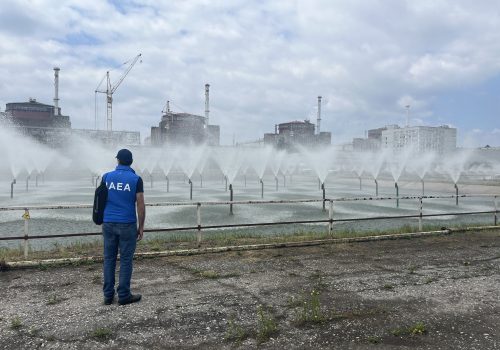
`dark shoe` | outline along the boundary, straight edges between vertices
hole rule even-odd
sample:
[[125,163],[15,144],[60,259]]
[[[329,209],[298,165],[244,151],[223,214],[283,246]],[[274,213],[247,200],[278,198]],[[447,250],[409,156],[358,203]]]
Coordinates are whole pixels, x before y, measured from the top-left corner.
[[114,296],[111,298],[104,298],[104,305],[109,305],[113,304],[114,300]]
[[125,305],[133,303],[138,302],[141,300],[142,296],[141,294],[137,294],[133,295],[131,294],[129,298],[124,300],[120,300],[118,301],[119,305]]

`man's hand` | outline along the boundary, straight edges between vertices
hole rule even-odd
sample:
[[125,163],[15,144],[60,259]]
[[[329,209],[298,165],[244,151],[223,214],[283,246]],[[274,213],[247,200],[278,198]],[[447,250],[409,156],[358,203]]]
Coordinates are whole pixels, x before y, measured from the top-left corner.
[[146,216],[145,209],[144,193],[137,193],[136,196],[136,202],[138,218],[139,223],[137,231],[137,241],[138,241],[142,240],[144,232],[145,214]]

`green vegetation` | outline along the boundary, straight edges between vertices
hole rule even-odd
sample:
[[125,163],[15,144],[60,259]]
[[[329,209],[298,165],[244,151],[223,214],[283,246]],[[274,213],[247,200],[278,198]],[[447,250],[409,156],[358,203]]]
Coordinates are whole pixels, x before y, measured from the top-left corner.
[[13,329],[18,329],[24,326],[20,318],[16,316],[11,321],[10,328]]
[[97,328],[91,333],[91,337],[98,339],[104,339],[109,337],[112,335],[112,331],[108,328]]
[[258,345],[268,340],[272,335],[276,334],[278,330],[276,321],[272,315],[269,310],[267,310],[263,305],[259,305],[257,309],[258,322],[257,331],[257,339]]
[[381,337],[375,336],[369,336],[367,339],[368,342],[372,344],[377,344],[381,342],[382,341]]
[[319,290],[312,290],[305,299],[303,297],[302,306],[300,311],[297,316],[296,323],[300,325],[311,323],[322,323],[326,321],[326,318],[321,309],[320,294]]
[[[326,229],[319,232],[313,232],[305,230],[299,230],[293,233],[267,233],[259,230],[245,229],[230,231],[220,231],[216,232],[210,231],[204,232],[202,244],[205,247],[217,247],[221,246],[255,244],[298,242],[322,239],[332,239]],[[29,259],[35,260],[44,259],[101,256],[103,248],[101,239],[86,239],[82,241],[75,241],[67,245],[54,243],[50,249],[44,250],[34,250],[30,248]],[[146,238],[138,243],[137,252],[146,252],[168,250],[197,248],[196,234],[176,233],[163,234],[159,237],[148,238],[148,232]],[[396,229],[388,229],[374,230],[334,229],[333,238],[360,238],[368,236],[388,235],[415,232],[419,229],[409,224]],[[24,247],[20,244],[15,248],[0,247],[0,270],[8,267],[5,262],[24,260]],[[440,230],[440,225],[428,225],[423,227],[423,231]],[[74,264],[92,264],[92,261],[83,261]],[[463,265],[471,264],[467,261]],[[455,228],[466,227],[462,225]]]
[[414,335],[421,335],[427,333],[426,327],[424,323],[422,322],[418,322],[412,326],[405,328],[400,328],[394,329],[390,332],[395,336]]
[[62,302],[64,300],[55,295],[51,295],[50,297],[49,295],[48,301],[45,303],[48,305],[54,305]]
[[390,284],[384,284],[383,287],[383,289],[388,290],[392,290],[394,289],[394,285]]
[[231,315],[228,320],[228,327],[226,332],[225,339],[227,341],[233,341],[238,345],[244,340],[248,337],[248,333],[244,330],[242,326],[238,325],[235,321],[235,319],[234,315]]

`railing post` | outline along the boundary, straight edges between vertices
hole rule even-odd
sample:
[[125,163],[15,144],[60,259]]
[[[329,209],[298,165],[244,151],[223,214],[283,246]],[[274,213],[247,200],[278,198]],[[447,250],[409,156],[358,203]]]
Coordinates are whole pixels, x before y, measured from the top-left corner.
[[495,209],[494,218],[494,225],[497,226],[498,219],[497,218],[498,214],[497,197],[498,196],[494,196],[494,205]]
[[332,236],[333,234],[333,200],[330,199],[329,202],[329,235]]
[[24,220],[24,258],[27,259],[28,259],[29,247],[29,241],[28,243],[29,235],[29,224],[30,216],[29,211],[26,207],[25,210],[24,208],[25,212],[22,217]]
[[197,203],[197,242],[198,247],[202,246],[201,245],[202,238],[201,227],[201,203]]
[[422,232],[423,230],[423,201],[422,197],[420,197],[419,202],[419,231]]

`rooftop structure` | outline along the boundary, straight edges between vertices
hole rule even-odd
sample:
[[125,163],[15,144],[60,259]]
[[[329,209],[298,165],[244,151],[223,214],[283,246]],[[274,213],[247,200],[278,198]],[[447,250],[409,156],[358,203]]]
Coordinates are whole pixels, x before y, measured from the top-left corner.
[[390,149],[396,152],[405,149],[411,148],[418,152],[434,152],[440,154],[448,153],[456,150],[457,138],[457,129],[444,125],[438,127],[424,126],[410,126],[402,128],[396,125],[391,125],[381,132],[381,147],[385,149]]
[[220,127],[217,125],[206,125],[206,118],[202,116],[186,113],[178,113],[167,111],[162,117],[158,127],[151,127],[151,144],[157,146],[165,144],[199,144],[206,143],[210,145],[219,145],[220,133]]
[[275,126],[275,133],[268,133],[264,134],[264,143],[282,149],[293,149],[299,146],[312,147],[320,145],[331,145],[331,132],[321,132],[318,134],[315,133],[315,125],[307,120],[303,121],[293,121],[279,124]]

